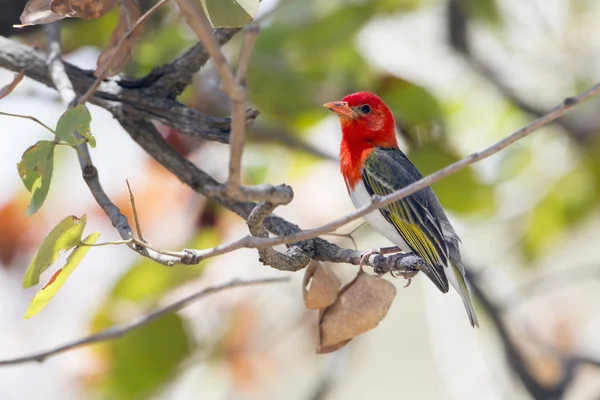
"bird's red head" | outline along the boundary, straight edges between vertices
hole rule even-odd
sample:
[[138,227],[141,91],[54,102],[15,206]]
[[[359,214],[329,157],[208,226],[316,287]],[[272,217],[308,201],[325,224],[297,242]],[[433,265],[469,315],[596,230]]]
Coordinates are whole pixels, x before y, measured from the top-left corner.
[[341,123],[342,135],[340,150],[341,171],[344,176],[348,189],[352,189],[361,178],[362,170],[366,157],[377,147],[386,148],[398,148],[395,132],[395,125],[393,116],[389,108],[377,95],[367,92],[359,92],[348,95],[341,100],[324,104],[325,107],[338,114]]
[[388,106],[375,94],[368,92],[358,92],[346,96],[340,101],[327,103],[323,106],[339,115],[343,136],[343,141],[354,144],[359,144],[368,145],[372,147],[397,147],[394,118]]

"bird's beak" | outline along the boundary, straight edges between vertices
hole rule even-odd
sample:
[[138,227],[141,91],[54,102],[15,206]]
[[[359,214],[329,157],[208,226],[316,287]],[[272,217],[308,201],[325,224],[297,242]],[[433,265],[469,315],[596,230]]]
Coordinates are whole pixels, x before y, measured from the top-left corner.
[[350,107],[349,107],[347,103],[342,101],[335,101],[333,102],[329,102],[323,105],[323,107],[327,108],[337,114],[341,117],[347,117],[353,119],[357,118],[358,114]]

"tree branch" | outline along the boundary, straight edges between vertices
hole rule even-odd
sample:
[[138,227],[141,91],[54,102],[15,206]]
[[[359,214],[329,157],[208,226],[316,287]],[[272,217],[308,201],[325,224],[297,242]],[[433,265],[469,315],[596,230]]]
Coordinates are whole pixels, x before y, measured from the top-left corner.
[[[144,80],[132,80],[116,78],[104,80],[100,85],[89,102],[106,109],[114,115],[119,112],[119,107],[127,107],[130,113],[140,119],[157,120],[181,133],[223,143],[228,143],[231,122],[230,118],[220,118],[208,116],[188,108],[174,100],[165,97],[150,86],[144,85]],[[45,54],[0,36],[0,67],[16,72],[24,70],[26,76],[50,87],[56,88],[46,65],[46,58]],[[65,62],[64,68],[76,94],[83,93],[94,84],[95,78],[92,71],[83,70]],[[250,111],[246,116],[248,122],[252,121],[258,114]]]
[[[155,69],[148,75],[141,80],[144,86],[151,86],[157,90],[166,92],[173,99],[181,93],[192,81],[193,77],[208,60],[210,56],[202,43],[197,43],[177,59],[170,63]],[[226,44],[236,33],[240,31],[240,28],[219,28],[212,31],[213,36],[219,46]]]
[[[259,257],[259,261],[276,269],[288,271],[296,271],[305,267],[310,262],[311,258],[306,255],[302,250],[297,247],[289,247],[287,254],[283,254],[271,247],[263,249],[258,249]],[[256,205],[256,206],[249,215],[247,221],[251,236],[265,238],[269,237],[268,232],[263,223],[266,218],[273,212],[277,205],[268,201],[263,201]]]
[[69,342],[47,350],[26,356],[9,359],[0,360],[0,366],[4,366],[34,362],[41,362],[52,356],[95,343],[111,340],[121,337],[133,330],[150,323],[168,314],[176,312],[201,299],[228,289],[265,284],[286,282],[290,278],[266,278],[246,281],[241,281],[235,280],[225,284],[204,288],[165,307],[160,308],[138,319],[126,324],[114,326],[92,335]]
[[[258,26],[254,25],[249,25],[246,29],[246,33],[245,40],[238,68],[238,72],[235,81],[235,87],[231,87],[227,92],[232,104],[232,126],[230,146],[229,174],[226,189],[228,193],[234,193],[238,191],[241,185],[241,163],[245,142],[245,131],[246,125],[243,121],[243,114],[246,106],[247,98],[247,94],[245,86],[246,82],[246,76],[249,59],[258,33]],[[224,60],[224,57],[216,58],[211,54],[214,60]],[[291,201],[293,197],[293,192],[288,198],[287,202]],[[222,54],[219,47],[217,47],[218,51]],[[204,23],[209,23],[205,18]],[[223,79],[221,68],[220,70],[219,70]]]

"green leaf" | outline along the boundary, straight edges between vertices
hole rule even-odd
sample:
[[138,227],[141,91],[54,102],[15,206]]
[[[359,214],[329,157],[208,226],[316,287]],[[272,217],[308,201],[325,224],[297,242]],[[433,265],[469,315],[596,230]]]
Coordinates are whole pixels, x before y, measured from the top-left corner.
[[59,252],[68,250],[78,245],[81,241],[82,234],[86,224],[86,216],[85,214],[80,218],[73,216],[68,216],[55,226],[43,242],[27,270],[24,277],[23,287],[28,288],[39,283],[40,276],[49,266],[55,262],[59,255]]
[[79,105],[66,111],[58,121],[56,128],[56,136],[61,140],[70,144],[77,144],[78,141],[72,133],[76,131],[90,142],[91,147],[95,147],[95,140],[90,133],[91,115],[87,107],[83,105]]
[[[90,249],[90,246],[77,246],[68,257],[65,266],[57,271],[51,278],[47,284],[36,294],[26,311],[24,319],[30,318],[40,312],[47,305],[60,289]],[[99,236],[99,232],[95,232],[83,239],[82,243],[89,244],[94,244],[97,240]]]
[[111,346],[114,359],[113,365],[108,378],[108,392],[103,397],[117,400],[151,398],[153,393],[163,385],[169,381],[178,370],[181,363],[191,351],[191,340],[185,328],[183,319],[176,314],[168,314],[163,317],[130,332],[118,340]]
[[18,172],[26,188],[32,195],[31,201],[26,211],[26,215],[30,216],[36,213],[42,206],[47,196],[51,181],[53,170],[53,159],[55,142],[50,141],[38,141],[36,144],[28,148],[23,154],[21,160],[17,165]]
[[242,27],[251,22],[254,18],[258,10],[259,0],[203,0],[205,10],[213,26],[218,28],[221,27]]

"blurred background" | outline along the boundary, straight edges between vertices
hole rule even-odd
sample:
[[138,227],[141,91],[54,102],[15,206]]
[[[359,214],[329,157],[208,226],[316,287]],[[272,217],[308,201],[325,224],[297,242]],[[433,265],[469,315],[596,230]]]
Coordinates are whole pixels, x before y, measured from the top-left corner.
[[[0,398],[5,399],[386,399],[520,399],[539,398],[596,399],[600,397],[600,159],[600,101],[593,100],[569,112],[567,116],[496,155],[433,185],[463,241],[462,250],[474,284],[485,296],[477,304],[482,329],[471,329],[458,295],[441,293],[421,275],[407,289],[401,279],[387,278],[397,286],[397,295],[387,317],[374,329],[333,354],[315,355],[317,313],[304,308],[301,293],[302,272],[286,274],[259,264],[256,250],[241,250],[192,266],[165,268],[118,246],[93,249],[49,306],[32,320],[21,319],[37,288],[21,289],[24,271],[47,232],[66,215],[88,214],[88,231],[100,231],[103,242],[119,238],[81,180],[75,153],[59,147],[53,182],[46,205],[32,219],[24,217],[29,198],[14,168],[25,148],[48,134],[31,121],[2,117],[0,161],[0,359],[11,358],[42,350],[135,318],[201,288],[235,279],[291,275],[290,283],[231,290],[198,302],[179,313],[166,316],[117,340],[58,355],[42,362],[0,368]],[[258,17],[262,30],[252,56],[248,79],[251,105],[262,113],[250,130],[244,158],[245,183],[288,183],[294,188],[295,200],[276,213],[307,229],[353,210],[338,169],[337,157],[340,135],[338,120],[320,105],[361,89],[377,92],[391,107],[396,115],[401,146],[425,175],[488,146],[600,80],[600,3],[596,0],[262,0]],[[91,153],[107,193],[127,215],[131,216],[125,177],[132,183],[145,236],[160,249],[204,248],[245,235],[248,228],[240,218],[197,195],[148,157],[103,109],[91,106],[92,130],[99,144]],[[173,5],[166,6],[146,24],[142,41],[126,73],[140,77],[179,55],[196,41]],[[98,20],[66,20],[62,29],[64,58],[82,68],[94,69],[97,57],[117,23],[117,9]],[[0,105],[0,111],[33,115],[52,127],[64,109],[56,92],[26,78]],[[161,129],[172,145],[217,179],[225,179],[229,151],[225,145],[193,139],[166,128]],[[181,102],[210,115],[228,115],[227,97],[218,90],[218,76],[209,62],[181,97]],[[1,34],[10,35],[25,2],[2,0]],[[353,234],[360,250],[390,245],[365,225]],[[44,47],[43,30],[33,28],[12,38],[33,46]],[[242,41],[240,34],[224,48],[235,65]],[[346,281],[358,270],[352,265],[334,265],[334,271]],[[348,238],[326,236],[343,247],[354,247]],[[8,84],[13,74],[0,69],[0,85]],[[339,231],[346,234],[361,225],[355,222]],[[140,1],[146,10],[153,2]]]

